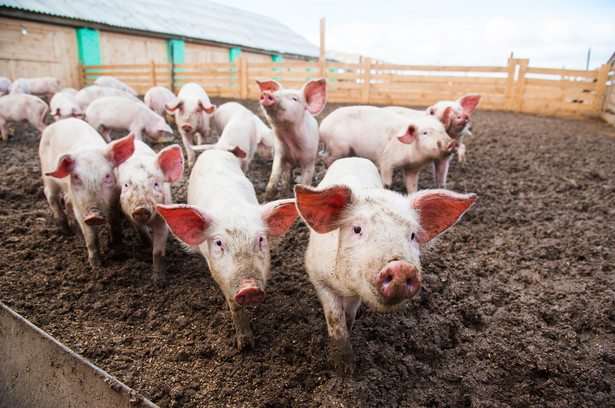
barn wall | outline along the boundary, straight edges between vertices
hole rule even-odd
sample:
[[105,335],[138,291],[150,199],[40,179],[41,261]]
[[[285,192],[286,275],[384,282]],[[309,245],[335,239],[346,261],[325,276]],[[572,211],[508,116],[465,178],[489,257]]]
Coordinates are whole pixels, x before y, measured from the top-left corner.
[[167,40],[151,38],[140,36],[121,34],[103,31],[100,31],[100,40],[101,60],[103,65],[124,64],[140,64],[147,63],[152,60],[160,64],[168,62]]
[[[12,80],[22,77],[31,77],[52,76],[59,79],[62,87],[76,87],[79,83],[79,77],[76,33],[75,29],[54,25],[23,21],[0,17],[0,76],[5,76]],[[27,35],[21,32],[26,29]]]

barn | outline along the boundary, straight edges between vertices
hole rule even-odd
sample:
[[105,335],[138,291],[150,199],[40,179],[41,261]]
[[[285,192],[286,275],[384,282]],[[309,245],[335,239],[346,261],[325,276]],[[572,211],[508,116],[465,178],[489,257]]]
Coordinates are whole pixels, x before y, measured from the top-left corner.
[[214,63],[233,62],[240,55],[252,62],[277,62],[285,60],[316,60],[319,55],[319,48],[280,22],[268,17],[207,1],[191,0],[176,2],[169,8],[169,2],[158,0],[137,0],[131,1],[111,0],[103,2],[92,0],[57,0],[53,1],[19,0],[7,0],[0,5],[0,24],[3,28],[0,37],[0,75],[8,78],[50,76],[59,78],[62,85],[78,88],[80,84],[79,61],[84,65],[136,64],[151,60],[159,64],[178,63]]

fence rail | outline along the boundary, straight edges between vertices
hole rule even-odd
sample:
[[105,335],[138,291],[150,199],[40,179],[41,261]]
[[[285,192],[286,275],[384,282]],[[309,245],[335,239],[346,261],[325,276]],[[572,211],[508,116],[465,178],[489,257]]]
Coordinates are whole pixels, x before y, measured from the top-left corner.
[[80,66],[82,86],[93,83],[99,75],[113,75],[143,94],[152,86],[164,86],[177,92],[182,85],[188,82],[198,82],[210,96],[246,99],[259,98],[259,89],[256,82],[273,78],[288,87],[299,87],[308,80],[323,77],[327,79],[328,101],[362,104],[418,106],[428,106],[440,100],[453,100],[469,93],[478,93],[482,95],[480,107],[484,109],[504,110],[570,117],[596,117],[600,115],[606,98],[612,89],[613,67],[604,63],[600,69],[588,71],[529,67],[529,59],[509,59],[507,66],[478,67],[375,64],[368,58],[358,64],[327,62],[323,70],[318,62],[295,61],[262,63],[249,63],[245,57],[240,56],[232,63],[186,64],[157,64],[152,61],[148,64]]

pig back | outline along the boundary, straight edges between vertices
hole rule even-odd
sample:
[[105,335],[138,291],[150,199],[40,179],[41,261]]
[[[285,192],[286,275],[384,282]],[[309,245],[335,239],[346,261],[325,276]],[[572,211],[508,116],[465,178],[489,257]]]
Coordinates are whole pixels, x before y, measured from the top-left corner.
[[383,188],[383,186],[378,169],[370,160],[358,157],[350,157],[337,160],[330,166],[321,182],[319,183],[318,188],[320,189],[339,184],[346,185],[352,188],[358,188],[362,187],[371,188]]

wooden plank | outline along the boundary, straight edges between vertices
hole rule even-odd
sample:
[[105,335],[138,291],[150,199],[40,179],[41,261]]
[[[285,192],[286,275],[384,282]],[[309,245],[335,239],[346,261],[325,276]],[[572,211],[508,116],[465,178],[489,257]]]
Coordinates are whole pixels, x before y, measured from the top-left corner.
[[370,100],[370,93],[371,71],[372,63],[371,58],[367,57],[364,61],[363,73],[364,75],[362,89],[361,103],[368,104]]
[[542,74],[559,76],[564,77],[575,77],[586,78],[592,80],[597,79],[598,72],[595,70],[591,71],[579,70],[555,69],[547,68],[536,68],[528,67],[527,72],[529,74]]
[[409,71],[423,71],[446,72],[462,72],[466,73],[475,72],[483,72],[504,73],[508,71],[508,67],[488,66],[480,67],[482,66],[442,66],[420,65],[407,65],[385,64],[374,64],[372,69],[377,70],[386,70]]

